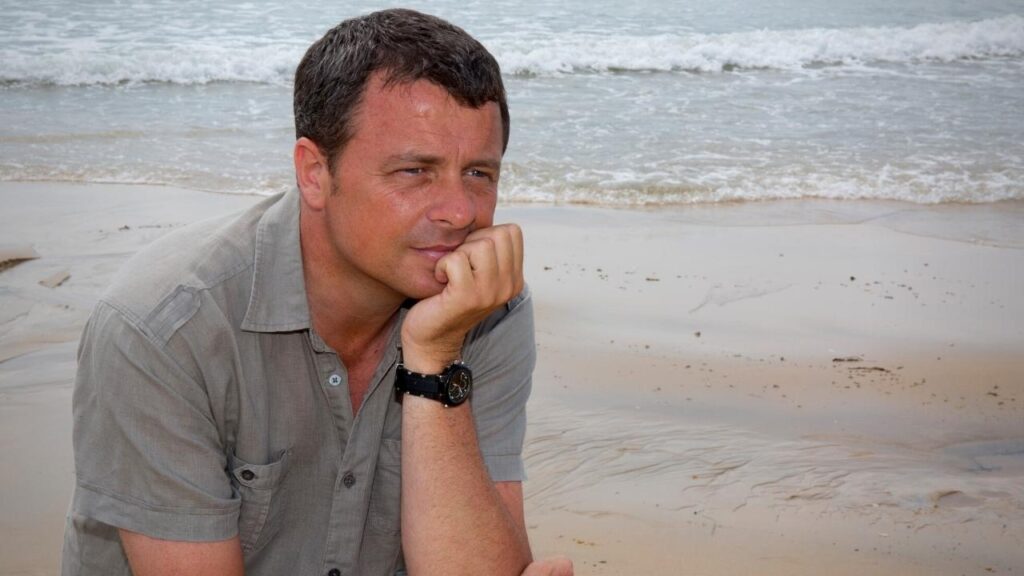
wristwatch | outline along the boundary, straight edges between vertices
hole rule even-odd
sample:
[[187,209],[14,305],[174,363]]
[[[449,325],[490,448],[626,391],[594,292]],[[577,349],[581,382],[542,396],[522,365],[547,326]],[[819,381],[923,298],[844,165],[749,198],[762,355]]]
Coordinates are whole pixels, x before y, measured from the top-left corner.
[[468,400],[472,393],[473,379],[471,370],[460,362],[455,362],[444,369],[441,374],[431,375],[414,372],[407,369],[400,362],[396,371],[395,390],[396,400],[400,402],[405,393],[435,400],[440,402],[447,407],[457,406]]

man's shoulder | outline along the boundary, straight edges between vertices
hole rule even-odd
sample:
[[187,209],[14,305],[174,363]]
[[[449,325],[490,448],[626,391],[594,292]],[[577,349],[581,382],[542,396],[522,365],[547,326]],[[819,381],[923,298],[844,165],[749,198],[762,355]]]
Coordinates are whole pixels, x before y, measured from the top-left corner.
[[133,256],[124,264],[100,299],[102,303],[116,310],[129,321],[165,341],[168,328],[176,328],[199,308],[199,293],[217,290],[228,297],[245,300],[255,256],[257,231],[261,217],[277,198],[258,203],[245,211],[198,222],[173,231],[149,244]]
[[491,332],[500,325],[506,325],[519,329],[528,328],[532,330],[533,315],[532,296],[529,285],[524,285],[522,291],[508,302],[493,312],[470,332],[470,338],[477,338]]
[[528,355],[534,353],[534,322],[531,290],[526,284],[520,294],[493,312],[484,320],[472,329],[467,336],[463,352],[468,357],[493,357],[507,360],[526,350]]

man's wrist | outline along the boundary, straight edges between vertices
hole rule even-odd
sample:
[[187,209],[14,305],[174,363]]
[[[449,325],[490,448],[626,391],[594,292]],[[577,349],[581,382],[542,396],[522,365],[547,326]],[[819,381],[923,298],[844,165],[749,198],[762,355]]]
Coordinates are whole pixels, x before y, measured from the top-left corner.
[[406,356],[402,363],[405,368],[412,372],[428,375],[440,374],[445,368],[458,360],[458,357],[446,362],[441,361],[409,359],[409,356]]
[[439,374],[451,364],[461,360],[461,346],[454,349],[450,347],[441,347],[431,348],[419,346],[408,342],[403,338],[401,353],[401,362],[408,370],[424,374]]

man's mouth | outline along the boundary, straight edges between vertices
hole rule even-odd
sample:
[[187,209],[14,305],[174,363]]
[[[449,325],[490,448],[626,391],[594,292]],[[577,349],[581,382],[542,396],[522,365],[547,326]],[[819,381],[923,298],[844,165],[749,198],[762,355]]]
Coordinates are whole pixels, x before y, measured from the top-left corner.
[[436,262],[459,247],[458,243],[453,245],[437,245],[420,248],[416,248],[416,251],[432,260]]

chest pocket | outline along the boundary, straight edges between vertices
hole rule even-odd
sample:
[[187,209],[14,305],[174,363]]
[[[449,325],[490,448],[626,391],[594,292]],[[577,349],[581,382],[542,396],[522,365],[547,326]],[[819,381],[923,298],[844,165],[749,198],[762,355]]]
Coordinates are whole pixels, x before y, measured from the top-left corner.
[[274,498],[287,471],[289,451],[282,451],[271,463],[258,465],[249,463],[237,457],[233,454],[229,456],[229,467],[233,484],[238,492],[241,502],[238,524],[240,541],[243,551],[247,553],[255,552],[274,536],[280,527],[280,519],[281,505]]

